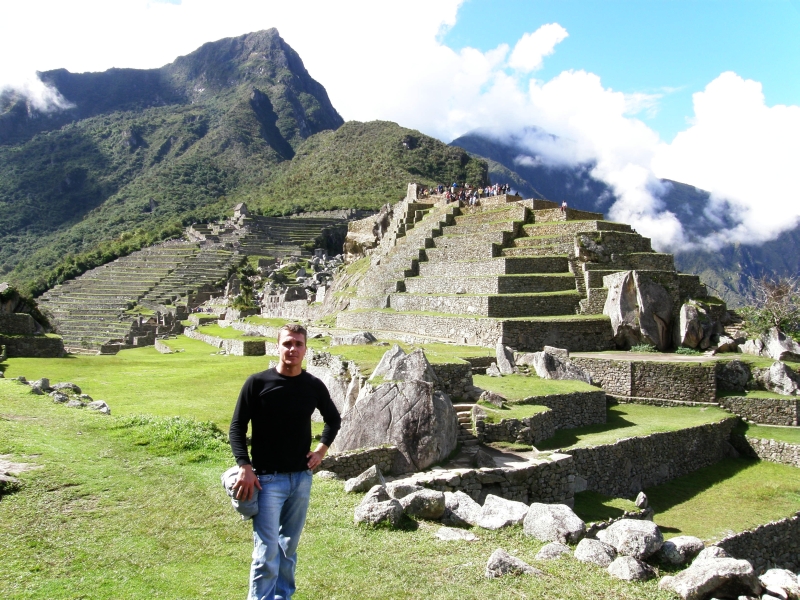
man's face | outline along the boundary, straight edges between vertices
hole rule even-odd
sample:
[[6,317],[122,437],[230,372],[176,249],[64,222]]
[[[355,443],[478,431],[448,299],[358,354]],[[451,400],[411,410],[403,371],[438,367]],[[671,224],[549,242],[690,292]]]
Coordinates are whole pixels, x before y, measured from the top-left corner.
[[280,362],[288,367],[300,366],[304,358],[306,351],[306,347],[305,338],[302,334],[288,331],[281,331],[278,345]]

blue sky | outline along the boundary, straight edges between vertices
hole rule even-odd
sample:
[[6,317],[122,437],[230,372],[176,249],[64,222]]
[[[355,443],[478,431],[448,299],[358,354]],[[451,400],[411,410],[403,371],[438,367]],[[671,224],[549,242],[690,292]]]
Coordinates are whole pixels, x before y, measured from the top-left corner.
[[638,0],[579,1],[575,0],[468,0],[459,8],[457,23],[441,38],[445,44],[456,50],[469,46],[486,51],[505,43],[512,44],[524,34],[546,23],[558,23],[570,33],[536,73],[537,78],[548,80],[565,70],[582,69],[598,74],[606,87],[628,93],[664,94],[655,115],[643,120],[670,142],[692,116],[692,95],[724,71],[733,71],[744,78],[762,82],[767,104],[800,104],[800,0],[696,0],[692,1]]

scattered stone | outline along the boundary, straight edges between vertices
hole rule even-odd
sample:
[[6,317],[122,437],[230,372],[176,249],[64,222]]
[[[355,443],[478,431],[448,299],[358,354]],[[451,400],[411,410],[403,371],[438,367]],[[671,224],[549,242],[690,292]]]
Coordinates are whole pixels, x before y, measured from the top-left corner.
[[635,504],[638,508],[643,509],[647,508],[648,504],[648,500],[647,495],[643,492],[639,492],[635,500]]
[[474,534],[468,531],[462,529],[447,527],[441,527],[436,531],[435,537],[440,540],[447,541],[477,541],[479,538]]
[[472,459],[472,463],[475,467],[480,468],[493,468],[497,467],[494,458],[484,450],[479,447]]
[[558,559],[570,555],[572,552],[568,546],[559,542],[551,542],[542,547],[536,555],[536,560],[549,560]]
[[442,522],[454,526],[477,526],[479,520],[481,515],[482,507],[470,496],[461,490],[456,492],[445,492],[445,505],[446,507]]
[[354,513],[354,524],[364,523],[371,526],[376,526],[385,522],[394,528],[399,526],[403,517],[403,508],[395,498],[380,502],[375,502],[364,505],[363,503],[357,506]]
[[509,375],[516,372],[516,368],[514,362],[514,354],[512,350],[504,345],[501,340],[497,342],[496,349],[496,363],[499,370],[502,375]]
[[441,518],[445,511],[445,502],[444,493],[439,491],[428,489],[423,489],[405,496],[399,500],[404,512],[410,516],[415,516],[424,519],[431,519],[436,520]]
[[406,496],[413,493],[425,489],[421,486],[416,484],[409,483],[403,480],[395,481],[386,484],[386,489],[390,497],[400,500]]
[[523,574],[544,575],[541,571],[519,559],[510,555],[502,549],[497,549],[491,555],[487,563],[485,574],[487,578],[494,578],[510,574],[517,575]]
[[619,556],[608,566],[608,571],[611,576],[626,581],[644,581],[655,577],[655,570],[645,563],[631,556]]
[[391,499],[387,492],[386,488],[382,485],[376,485],[369,489],[369,490],[361,500],[360,505],[379,503]]
[[87,409],[97,411],[104,414],[109,415],[111,414],[110,408],[106,402],[99,400],[90,402],[86,405]]
[[69,401],[69,397],[65,394],[58,391],[54,391],[49,394],[53,398],[53,402],[58,403],[65,403]]
[[314,473],[315,476],[320,479],[329,479],[333,480],[339,478],[335,472],[327,470],[319,470]]
[[704,542],[695,536],[678,536],[665,541],[662,545],[658,553],[658,557],[661,562],[679,565],[689,562],[704,549]]
[[752,374],[749,365],[738,360],[731,360],[733,361],[719,364],[716,371],[717,385],[720,390],[744,392]]
[[563,361],[569,360],[569,350],[565,348],[561,348],[545,345],[542,350],[547,353],[555,356]]
[[63,391],[65,390],[73,392],[75,394],[81,394],[82,392],[81,388],[75,384],[68,382],[61,382],[63,383],[58,383],[52,386],[52,390]]
[[31,386],[35,386],[38,387],[45,392],[49,392],[53,390],[50,385],[50,382],[48,378],[41,378],[31,383]]
[[69,408],[82,408],[86,405],[85,404],[79,400],[75,399],[74,399],[67,401],[66,406]]
[[343,335],[336,335],[331,338],[330,346],[351,345],[366,345],[371,344],[377,341],[377,338],[371,333],[365,331],[356,333]]
[[703,560],[699,562],[695,561],[690,567],[672,576],[663,577],[659,583],[659,589],[676,593],[684,600],[700,600],[714,596],[726,598],[744,595],[757,596],[761,593],[761,586],[752,565],[748,561],[731,558],[717,558]]
[[586,527],[585,522],[575,514],[570,507],[562,504],[531,503],[524,521],[524,533],[541,541],[555,541],[563,543],[577,543],[585,535]]
[[527,505],[521,502],[506,499],[492,494],[487,494],[477,525],[485,529],[494,530],[522,523],[529,509]]
[[789,360],[790,361],[800,361],[800,345],[791,338],[774,327],[769,331],[766,343],[766,354],[770,357],[777,361]]
[[785,395],[797,395],[800,391],[800,377],[790,368],[783,362],[777,361],[772,364],[770,368],[763,376],[763,383],[768,390],[777,393]]
[[28,384],[28,383],[27,379],[23,376],[17,376],[19,377],[15,378],[16,381],[22,384]]
[[35,395],[44,395],[45,393],[42,389],[42,388],[37,385],[31,385],[31,393]]
[[605,568],[609,566],[617,556],[616,550],[611,546],[599,540],[587,538],[583,538],[578,544],[574,552],[575,558],[582,562],[592,563]]
[[719,340],[713,354],[717,354],[727,352],[736,352],[738,348],[738,344],[733,338],[724,335],[720,335]]
[[487,368],[485,375],[492,377],[502,377],[502,373],[495,362],[491,362],[493,363]]
[[346,481],[344,488],[346,493],[364,492],[376,485],[385,485],[385,480],[382,474],[376,465],[373,465],[359,475]]
[[759,577],[759,581],[763,587],[765,592],[771,595],[784,600],[796,600],[800,599],[800,578],[791,571],[784,569],[770,569]]
[[619,554],[633,557],[643,560],[650,556],[659,550],[664,542],[663,537],[657,525],[651,521],[632,519],[621,519],[598,533],[598,539],[613,546]]
[[479,400],[486,402],[499,407],[502,407],[506,400],[505,398],[498,394],[494,392],[486,390],[480,394]]

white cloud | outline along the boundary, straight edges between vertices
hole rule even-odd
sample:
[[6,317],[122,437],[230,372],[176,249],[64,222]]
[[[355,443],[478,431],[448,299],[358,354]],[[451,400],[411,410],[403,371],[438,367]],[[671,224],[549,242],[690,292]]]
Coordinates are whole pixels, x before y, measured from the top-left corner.
[[[30,0],[5,5],[0,26],[0,86],[12,84],[42,106],[56,106],[61,101],[31,75],[35,71],[64,67],[75,72],[121,67],[152,68],[165,64],[209,41],[272,27],[299,53],[312,76],[325,86],[334,105],[346,120],[389,119],[447,141],[478,127],[502,135],[527,131],[523,139],[544,164],[596,163],[592,174],[612,187],[619,200],[610,208],[610,217],[630,222],[640,233],[651,236],[658,248],[677,250],[690,247],[675,215],[665,212],[658,198],[663,192],[657,177],[666,177],[705,188],[713,193],[713,210],[726,210],[743,223],[707,242],[713,247],[725,240],[760,243],[797,224],[800,208],[792,174],[800,160],[800,106],[766,106],[760,85],[726,72],[695,95],[694,121],[668,145],[637,117],[657,112],[661,93],[623,93],[604,87],[598,75],[581,70],[568,70],[544,82],[530,76],[569,34],[559,23],[549,23],[486,52],[467,47],[457,52],[442,43],[442,33],[455,24],[461,0],[407,0],[401,4],[360,0],[285,2],[274,0],[184,0],[178,4],[148,0]],[[554,134],[558,139],[532,133],[531,125]]]
[[550,23],[542,26],[533,33],[525,33],[516,44],[509,60],[509,67],[525,73],[541,68],[544,57],[553,54],[556,45],[568,37],[568,32],[560,25],[556,23]]

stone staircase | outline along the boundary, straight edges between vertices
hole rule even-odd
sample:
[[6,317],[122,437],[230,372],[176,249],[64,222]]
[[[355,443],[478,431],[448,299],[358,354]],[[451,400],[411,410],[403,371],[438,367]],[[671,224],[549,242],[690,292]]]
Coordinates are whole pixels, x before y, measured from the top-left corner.
[[426,338],[492,346],[499,340],[519,350],[540,350],[543,345],[561,346],[576,351],[604,350],[612,347],[610,322],[601,314],[607,291],[603,286],[603,275],[630,269],[660,271],[682,279],[681,285],[701,287],[696,277],[676,274],[672,255],[653,252],[649,240],[636,233],[628,225],[604,221],[602,214],[570,209],[563,211],[553,202],[500,196],[484,200],[482,206],[470,207],[436,204],[423,210],[424,217],[393,246],[381,247],[381,261],[360,286],[348,310],[337,317],[338,327],[404,333]]
[[472,409],[475,404],[469,403],[459,403],[453,405],[457,416],[459,427],[458,438],[458,442],[463,448],[478,445],[478,439],[474,434],[472,428]]

